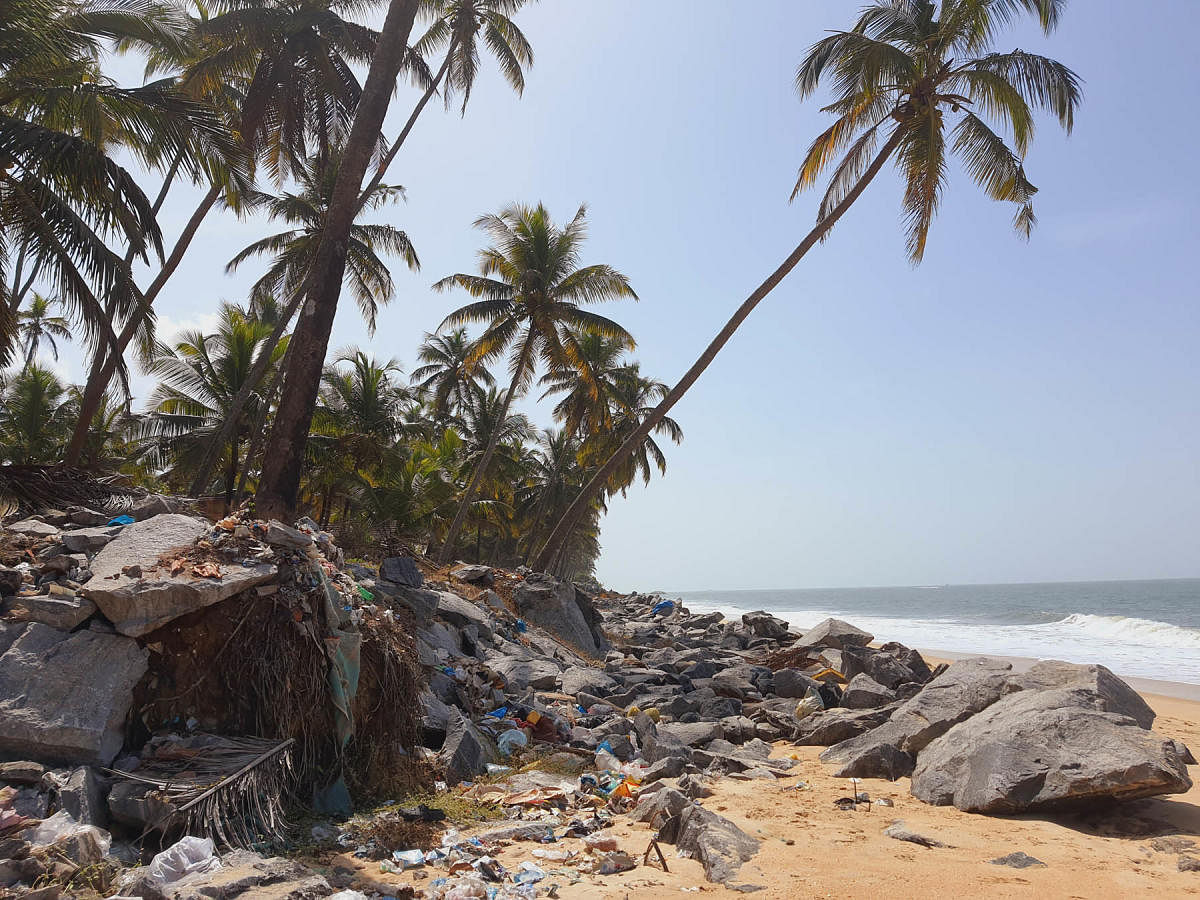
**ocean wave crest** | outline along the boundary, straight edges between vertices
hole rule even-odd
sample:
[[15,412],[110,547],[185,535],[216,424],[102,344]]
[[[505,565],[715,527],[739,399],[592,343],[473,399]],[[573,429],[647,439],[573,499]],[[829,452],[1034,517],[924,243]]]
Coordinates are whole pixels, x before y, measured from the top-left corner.
[[1189,628],[1158,621],[1133,617],[1096,615],[1077,613],[1069,615],[1057,623],[1051,623],[1051,627],[1064,627],[1085,632],[1094,637],[1140,645],[1176,649],[1200,649],[1200,629]]

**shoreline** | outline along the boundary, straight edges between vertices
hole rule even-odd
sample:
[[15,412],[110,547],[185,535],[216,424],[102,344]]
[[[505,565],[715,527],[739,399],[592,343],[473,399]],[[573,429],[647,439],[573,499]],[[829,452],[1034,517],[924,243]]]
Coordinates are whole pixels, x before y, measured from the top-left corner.
[[[1113,672],[1141,694],[1157,697],[1200,703],[1200,684],[1162,680],[1128,675],[1121,672]],[[922,647],[917,649],[926,660],[932,663],[948,662],[980,656],[1011,662],[1015,671],[1025,671],[1038,662],[1054,657],[1045,657],[1041,658],[980,653],[966,653],[955,651]]]

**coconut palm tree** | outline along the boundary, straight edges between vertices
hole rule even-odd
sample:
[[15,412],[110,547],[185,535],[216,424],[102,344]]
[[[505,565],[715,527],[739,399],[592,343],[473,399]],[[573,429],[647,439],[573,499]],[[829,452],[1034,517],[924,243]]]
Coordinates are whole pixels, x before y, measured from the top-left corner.
[[[177,51],[152,54],[152,68],[179,70],[179,87],[198,97],[223,97],[222,107],[229,107],[242,152],[277,177],[289,174],[308,157],[311,145],[323,156],[345,139],[363,93],[353,67],[372,61],[379,37],[375,31],[348,18],[364,10],[363,0],[222,0],[201,6],[202,15],[192,21],[188,44]],[[143,295],[143,307],[150,307],[178,267],[204,219],[229,186],[225,179],[215,178]],[[128,321],[116,341],[116,349],[96,361],[88,380],[83,411],[68,453],[68,461],[83,438],[91,414],[138,331],[140,321]]]
[[[252,377],[252,364],[273,331],[274,319],[270,316],[261,318],[234,304],[221,304],[217,329],[209,335],[196,330],[184,332],[172,347],[160,343],[147,371],[161,380],[148,399],[151,411],[145,422],[145,435],[156,438],[175,461],[166,477],[176,480],[194,466],[210,435],[230,416],[229,405],[245,381]],[[258,396],[235,417],[235,427],[225,449],[226,466],[223,488],[227,508],[233,504],[242,448],[262,396]],[[276,365],[285,352],[287,341],[281,341],[270,355]]]
[[[251,288],[252,306],[281,297],[291,298],[265,347],[268,354],[257,361],[255,377],[248,380],[242,396],[235,397],[230,408],[235,415],[247,398],[250,385],[260,381],[274,346],[295,313],[307,273],[320,243],[337,174],[336,155],[330,159],[312,158],[298,173],[299,191],[273,195],[252,190],[243,194],[248,206],[265,210],[271,219],[280,219],[298,227],[257,240],[235,256],[226,267],[231,272],[253,257],[274,254],[270,268]],[[398,256],[414,271],[420,268],[419,259],[406,233],[390,224],[351,222],[343,279],[349,286],[369,329],[373,335],[379,305],[389,303],[394,295],[394,286],[389,267],[379,254]],[[191,491],[198,494],[233,426],[231,420],[215,435],[209,450],[200,463]],[[360,195],[359,216],[404,195],[402,187],[377,184]],[[257,457],[266,420],[257,423],[250,456]],[[278,385],[273,383],[267,393],[273,397]],[[276,380],[282,378],[285,365],[276,374]]]
[[494,377],[485,367],[468,364],[473,349],[464,326],[442,334],[427,333],[418,351],[418,360],[425,364],[412,372],[411,379],[420,391],[429,395],[435,421],[444,423],[455,413],[465,408],[477,390],[494,386]]
[[[816,225],[776,270],[749,295],[689,370],[598,471],[561,520],[534,563],[544,570],[559,550],[574,521],[704,371],[750,313],[829,232],[890,160],[895,163],[904,183],[903,203],[908,253],[915,265],[924,257],[929,231],[944,189],[949,155],[957,156],[972,179],[994,200],[1015,204],[1015,230],[1027,238],[1035,221],[1031,200],[1036,190],[1027,177],[1023,163],[1033,135],[1035,107],[1050,112],[1069,133],[1081,95],[1079,77],[1061,62],[1024,51],[996,52],[992,48],[1000,30],[1023,14],[1031,14],[1048,35],[1057,25],[1067,0],[893,0],[868,4],[850,31],[837,31],[813,44],[797,70],[796,88],[805,99],[828,77],[833,81],[834,99],[825,109],[837,117],[833,125],[814,140],[801,166],[793,195],[816,184],[823,172],[840,156],[820,205]],[[986,122],[989,118],[1011,136],[1012,146]]]
[[[492,239],[493,245],[480,252],[480,275],[457,273],[434,284],[439,291],[460,287],[479,300],[448,314],[441,327],[486,323],[486,329],[476,341],[468,365],[484,364],[507,354],[511,381],[503,396],[505,404],[502,420],[512,399],[527,388],[540,361],[553,368],[583,365],[573,329],[586,329],[634,344],[632,337],[616,322],[581,307],[585,304],[627,297],[637,299],[625,276],[606,264],[579,267],[581,249],[586,233],[586,208],[581,206],[572,220],[558,227],[542,204],[532,207],[514,204],[497,215],[485,215],[474,223]],[[448,561],[464,517],[473,500],[495,449],[494,441],[484,452],[462,498],[462,504],[441,551],[441,562]]]
[[[250,299],[254,303],[270,299],[295,296],[300,289],[320,239],[338,169],[327,159],[312,157],[297,171],[297,190],[274,195],[259,191],[244,192],[243,200],[248,208],[264,212],[271,218],[296,227],[257,240],[238,253],[226,266],[226,272],[233,272],[250,259],[262,256],[273,256],[269,269],[251,288]],[[421,263],[405,231],[389,224],[375,224],[356,221],[351,224],[344,279],[359,307],[370,334],[374,332],[379,305],[388,303],[394,297],[394,285],[389,267],[380,254],[400,257],[411,271],[418,271]],[[402,197],[403,187],[379,184],[360,198],[359,216]]]
[[478,72],[480,37],[499,64],[502,74],[519,96],[524,88],[524,69],[533,64],[533,51],[524,35],[511,18],[528,0],[431,0],[422,8],[422,13],[433,20],[426,32],[413,48],[413,56],[426,58],[440,52],[444,53],[443,61],[436,74],[429,79],[427,87],[395,140],[381,160],[376,172],[366,190],[370,191],[382,178],[409,135],[422,111],[441,85],[447,106],[455,94],[462,94],[461,114],[464,114]]
[[[117,344],[113,316],[139,318],[144,301],[133,280],[129,263],[108,245],[114,237],[130,248],[130,259],[161,252],[161,236],[151,203],[114,153],[118,147],[149,168],[166,156],[177,157],[183,170],[198,175],[213,158],[236,157],[234,142],[213,108],[181,93],[172,81],[164,80],[133,88],[120,88],[100,71],[101,56],[112,46],[154,53],[161,47],[180,48],[187,33],[186,24],[171,6],[146,0],[6,0],[0,8],[0,364],[9,358],[19,305],[37,280],[53,284],[59,301],[85,341],[106,347]],[[244,173],[236,164],[228,171],[239,184]]]
[[555,420],[562,422],[571,434],[582,436],[599,433],[610,429],[612,424],[613,394],[617,379],[627,364],[626,353],[631,349],[629,343],[621,337],[610,337],[593,331],[581,330],[573,334],[583,365],[551,368],[538,383],[545,388],[541,400],[558,393],[563,395],[553,409]]
[[0,375],[0,459],[13,464],[49,463],[58,459],[65,436],[68,393],[66,388],[52,371],[34,363],[13,375]]
[[277,414],[270,435],[256,497],[257,512],[262,516],[287,518],[293,512],[301,479],[304,453],[343,280],[351,228],[360,209],[363,178],[376,147],[397,78],[409,55],[407,42],[419,7],[419,0],[391,0],[349,134],[344,145],[322,235],[315,252],[308,279],[297,298],[305,300],[295,332],[295,351],[290,358]]
[[52,314],[53,301],[35,291],[31,296],[28,308],[17,313],[19,342],[24,346],[24,368],[28,369],[32,364],[35,357],[43,342],[48,346],[55,361],[59,358],[56,338],[68,340],[71,336],[70,324],[66,318]]

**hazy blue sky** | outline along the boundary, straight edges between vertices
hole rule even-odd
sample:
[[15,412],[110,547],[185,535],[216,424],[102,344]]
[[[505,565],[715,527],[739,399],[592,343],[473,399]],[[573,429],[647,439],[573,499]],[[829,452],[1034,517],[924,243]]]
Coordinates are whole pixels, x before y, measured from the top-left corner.
[[[687,435],[682,446],[669,448],[669,476],[614,500],[603,528],[602,581],[623,589],[749,588],[1195,576],[1200,573],[1200,411],[1198,362],[1196,126],[1188,113],[1200,84],[1192,39],[1198,21],[1195,4],[1158,0],[1130,15],[1128,2],[1089,0],[1072,4],[1059,32],[1047,40],[1031,28],[1004,36],[999,46],[1042,50],[1065,61],[1086,78],[1086,100],[1071,139],[1045,120],[1028,161],[1041,223],[1028,245],[1012,235],[1009,206],[990,203],[955,169],[923,266],[914,270],[905,259],[895,174],[886,172],[836,229],[761,306],[675,412]],[[543,201],[561,219],[587,201],[592,228],[586,260],[614,264],[630,277],[642,300],[606,308],[636,335],[644,371],[673,382],[751,289],[785,256],[813,223],[816,197],[786,202],[803,149],[828,123],[814,100],[801,104],[791,87],[795,65],[822,30],[848,26],[859,3],[782,0],[543,0],[518,18],[538,54],[523,99],[516,99],[487,65],[464,120],[431,107],[388,176],[408,188],[408,203],[388,214],[412,236],[424,266],[417,276],[397,271],[399,294],[369,342],[352,303],[342,303],[333,344],[357,343],[412,367],[415,346],[463,296],[432,294],[428,285],[447,273],[471,269],[480,240],[471,220],[511,201]],[[213,214],[160,303],[164,331],[205,322],[219,299],[240,300],[258,268],[229,279],[220,266],[264,227]],[[181,191],[164,211],[164,232],[175,235],[195,200]],[[391,134],[416,98],[406,87],[392,104]],[[73,356],[63,364],[78,379],[81,366]]]

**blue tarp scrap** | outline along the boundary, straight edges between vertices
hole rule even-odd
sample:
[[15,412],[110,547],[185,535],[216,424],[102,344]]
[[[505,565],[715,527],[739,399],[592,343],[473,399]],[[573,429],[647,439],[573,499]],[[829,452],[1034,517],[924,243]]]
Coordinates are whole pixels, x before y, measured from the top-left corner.
[[[340,747],[344,749],[354,733],[354,722],[351,704],[356,694],[361,670],[361,652],[362,636],[357,631],[342,627],[338,611],[343,601],[322,569],[317,568],[325,600],[325,620],[330,633],[323,639],[330,664],[327,680]],[[351,810],[350,798],[343,776],[339,778],[322,791],[314,791],[313,807],[324,814],[349,814]]]

